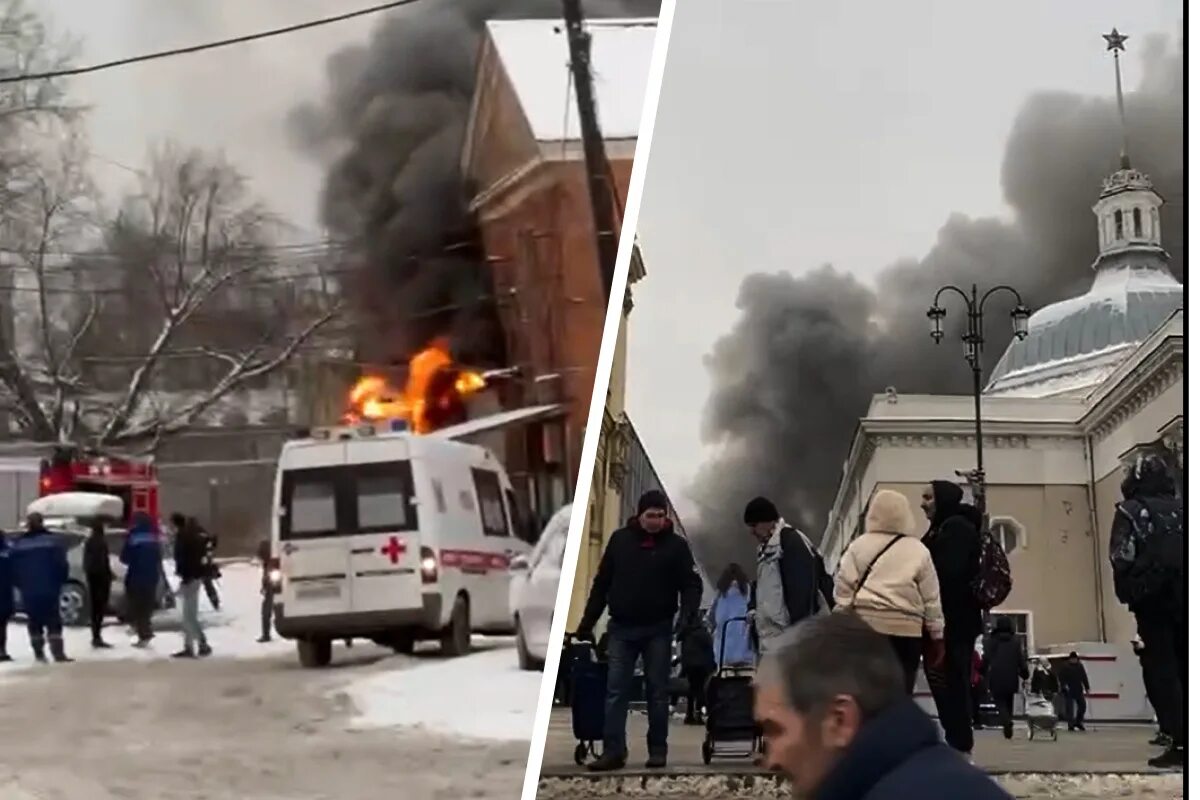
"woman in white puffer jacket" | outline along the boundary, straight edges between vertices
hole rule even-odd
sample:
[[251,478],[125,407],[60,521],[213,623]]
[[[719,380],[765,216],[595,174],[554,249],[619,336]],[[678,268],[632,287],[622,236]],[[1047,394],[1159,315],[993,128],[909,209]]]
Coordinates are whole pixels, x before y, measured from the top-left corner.
[[835,581],[835,601],[838,610],[854,612],[872,628],[890,640],[903,667],[909,693],[913,691],[922,653],[923,634],[927,633],[938,652],[943,636],[943,618],[937,575],[928,549],[921,541],[908,500],[897,491],[881,490],[871,500],[865,523],[865,532],[854,540],[843,555]]

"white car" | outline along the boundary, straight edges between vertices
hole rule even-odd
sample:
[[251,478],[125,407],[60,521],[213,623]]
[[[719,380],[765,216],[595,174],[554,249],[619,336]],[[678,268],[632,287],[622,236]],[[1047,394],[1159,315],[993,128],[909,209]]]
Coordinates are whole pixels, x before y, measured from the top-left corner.
[[527,557],[517,556],[510,563],[511,579],[509,591],[509,604],[516,630],[519,667],[524,670],[540,670],[545,663],[548,651],[551,628],[561,574],[572,506],[568,505],[556,512],[544,529],[536,546]]

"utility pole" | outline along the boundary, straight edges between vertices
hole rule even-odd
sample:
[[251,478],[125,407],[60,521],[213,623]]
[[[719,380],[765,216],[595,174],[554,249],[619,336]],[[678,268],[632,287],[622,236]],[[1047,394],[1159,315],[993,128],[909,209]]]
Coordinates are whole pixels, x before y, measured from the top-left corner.
[[569,48],[571,76],[575,87],[589,193],[592,208],[601,280],[606,299],[611,294],[618,242],[618,222],[615,218],[613,188],[609,178],[610,171],[597,116],[591,70],[591,36],[584,28],[581,0],[562,0]]

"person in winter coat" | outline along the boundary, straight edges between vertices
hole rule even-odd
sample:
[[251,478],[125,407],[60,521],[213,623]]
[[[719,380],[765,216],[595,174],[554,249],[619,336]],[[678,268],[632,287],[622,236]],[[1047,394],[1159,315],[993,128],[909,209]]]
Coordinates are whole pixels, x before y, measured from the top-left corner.
[[660,490],[643,493],[637,504],[637,516],[612,534],[603,554],[576,635],[589,638],[605,607],[609,610],[608,673],[603,753],[588,769],[595,771],[609,771],[622,768],[627,760],[626,723],[635,667],[640,656],[645,674],[649,725],[647,740],[649,755],[647,768],[661,768],[666,765],[669,715],[669,687],[674,621],[678,611],[685,626],[697,618],[703,586],[687,540],[675,532],[668,515],[669,505],[666,497]]
[[91,522],[89,536],[84,545],[83,565],[88,589],[92,647],[98,649],[108,649],[112,646],[105,642],[102,635],[102,630],[110,603],[113,574],[104,521],[97,519]]
[[1060,690],[1059,680],[1048,659],[1040,658],[1036,662],[1030,682],[1029,690],[1031,694],[1042,697],[1051,701],[1055,700],[1059,694]]
[[823,800],[905,800],[923,798],[946,798],[978,800],[1011,799],[990,777],[940,741],[937,727],[907,694],[904,676],[890,644],[855,614],[834,613],[808,619],[786,632],[760,665],[754,709],[765,739],[765,767],[783,773],[792,785],[793,796]]
[[1133,613],[1145,651],[1147,694],[1155,700],[1160,724],[1172,743],[1168,750],[1148,763],[1155,768],[1183,767],[1185,742],[1184,689],[1187,674],[1186,584],[1183,541],[1183,510],[1168,464],[1158,455],[1141,456],[1127,473],[1121,489],[1125,498],[1116,508],[1112,524],[1109,553],[1116,595]]
[[147,648],[153,638],[152,618],[157,605],[158,594],[162,573],[162,549],[159,533],[153,521],[146,513],[135,513],[120,555],[121,562],[126,566],[125,585],[127,612],[137,636],[135,647]]
[[14,610],[14,586],[10,544],[6,535],[0,531],[0,663],[6,663],[12,660],[7,649],[7,636],[8,624],[12,617]]
[[28,516],[26,531],[13,542],[10,556],[17,589],[20,593],[26,616],[31,648],[37,661],[46,662],[45,649],[48,640],[52,658],[58,663],[70,661],[65,652],[60,606],[60,595],[70,573],[65,545],[59,538],[45,528],[41,514],[33,513]]
[[1076,652],[1071,652],[1066,662],[1059,671],[1059,677],[1069,729],[1084,732],[1083,722],[1086,712],[1086,695],[1090,690],[1090,682],[1085,668]]
[[746,505],[744,520],[758,544],[756,580],[752,591],[751,606],[760,656],[770,649],[773,640],[789,627],[815,614],[833,608],[832,581],[826,573],[823,561],[813,545],[801,532],[787,524],[771,501],[763,497],[756,497]]
[[218,537],[205,529],[194,516],[187,519],[199,534],[204,544],[204,567],[203,588],[213,610],[219,611],[221,603],[216,583],[221,577],[220,569],[216,561],[216,553],[218,546]]
[[688,683],[687,711],[685,721],[687,725],[703,725],[702,715],[705,705],[705,691],[707,683],[715,668],[715,662],[713,656],[713,639],[706,625],[698,617],[689,620],[687,625],[680,630],[679,639],[681,647],[681,662],[684,675]]
[[1144,685],[1147,699],[1155,715],[1155,721],[1159,726],[1155,736],[1149,743],[1160,747],[1170,747],[1170,739],[1162,729],[1159,723],[1161,715],[1158,709],[1157,698],[1151,694],[1151,683],[1148,679],[1144,645],[1138,637],[1131,641],[1132,651],[1138,659],[1140,668],[1142,672]]
[[259,545],[257,554],[261,565],[261,594],[262,598],[260,611],[261,623],[261,633],[258,643],[268,643],[272,641],[271,630],[272,619],[274,614],[275,586],[271,576],[272,566],[271,544],[269,540],[262,540]]
[[1001,617],[997,621],[991,635],[986,639],[983,661],[983,668],[988,680],[988,687],[1000,718],[1004,737],[1011,740],[1013,734],[1013,711],[1014,697],[1020,689],[1021,682],[1029,678],[1027,658],[1020,642],[1015,637],[1012,623],[1009,618]]
[[756,656],[751,639],[751,629],[748,621],[750,592],[749,581],[740,565],[732,563],[723,572],[716,586],[717,594],[710,613],[713,632],[713,651],[714,663],[718,666],[747,667],[755,665]]
[[207,573],[205,540],[198,527],[180,513],[171,516],[175,531],[174,554],[176,574],[180,581],[179,593],[182,600],[182,623],[185,646],[173,656],[182,659],[208,656],[212,653],[199,618],[199,598],[203,582]]
[[908,499],[898,492],[884,489],[876,493],[869,506],[863,534],[855,538],[843,555],[835,580],[834,598],[837,610],[854,612],[873,629],[888,638],[903,668],[907,693],[912,694],[923,650],[923,636],[928,635],[936,650],[943,638],[943,620],[937,575],[928,549],[921,543]]
[[931,525],[922,540],[930,552],[937,576],[944,622],[945,657],[941,670],[926,668],[939,717],[948,745],[964,753],[971,753],[975,744],[970,712],[970,664],[976,641],[983,631],[983,614],[971,585],[979,574],[982,549],[981,518],[977,509],[962,502],[963,490],[952,482],[935,480],[923,489],[921,506]]

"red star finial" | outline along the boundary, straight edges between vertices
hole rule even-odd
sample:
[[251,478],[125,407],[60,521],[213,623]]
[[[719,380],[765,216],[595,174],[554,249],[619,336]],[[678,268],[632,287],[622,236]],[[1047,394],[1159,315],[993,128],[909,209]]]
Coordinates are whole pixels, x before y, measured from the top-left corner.
[[1107,41],[1107,51],[1125,51],[1124,42],[1130,37],[1120,34],[1118,30],[1114,27],[1110,33],[1101,36]]

